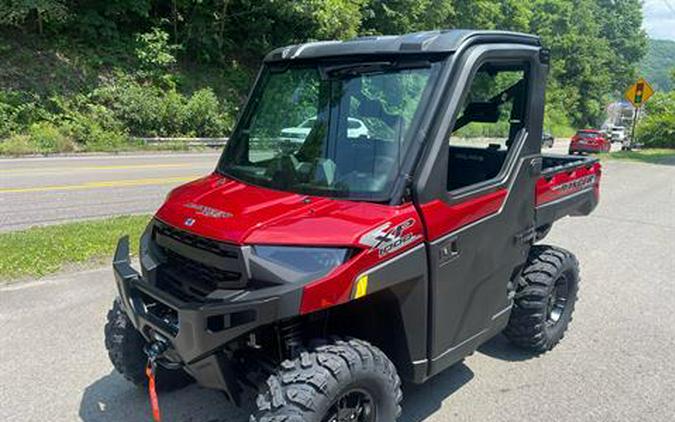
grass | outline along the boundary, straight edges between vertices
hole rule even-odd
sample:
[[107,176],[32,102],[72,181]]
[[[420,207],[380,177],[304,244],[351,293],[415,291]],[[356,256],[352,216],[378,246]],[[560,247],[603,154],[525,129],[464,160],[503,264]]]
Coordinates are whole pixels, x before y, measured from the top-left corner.
[[659,148],[654,148],[652,149],[647,149],[628,151],[618,151],[616,152],[599,154],[599,158],[606,160],[624,160],[656,164],[675,164],[675,149]]
[[0,282],[39,277],[54,273],[69,266],[101,263],[111,259],[118,239],[125,234],[130,234],[132,254],[138,250],[138,240],[150,218],[147,214],[140,216],[126,216],[32,228],[14,232],[0,233],[0,265]]
[[222,147],[213,148],[206,146],[194,145],[190,145],[186,142],[180,141],[168,141],[160,143],[147,144],[136,141],[131,141],[121,146],[114,148],[96,148],[94,147],[83,150],[76,148],[55,149],[48,151],[43,150],[34,145],[25,135],[16,135],[6,140],[0,139],[0,157],[19,157],[31,155],[53,155],[67,153],[71,153],[108,152],[112,153],[131,152],[143,152],[148,151],[152,152],[173,151],[177,152],[184,151],[219,151]]

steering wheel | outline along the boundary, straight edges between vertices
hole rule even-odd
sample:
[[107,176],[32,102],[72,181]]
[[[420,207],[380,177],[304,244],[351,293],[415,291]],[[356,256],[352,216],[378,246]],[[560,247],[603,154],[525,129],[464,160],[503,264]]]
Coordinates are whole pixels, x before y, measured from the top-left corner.
[[296,168],[297,158],[296,159],[291,151],[283,151],[271,160],[271,161],[264,174],[271,179],[273,185],[283,187],[297,182],[298,176]]

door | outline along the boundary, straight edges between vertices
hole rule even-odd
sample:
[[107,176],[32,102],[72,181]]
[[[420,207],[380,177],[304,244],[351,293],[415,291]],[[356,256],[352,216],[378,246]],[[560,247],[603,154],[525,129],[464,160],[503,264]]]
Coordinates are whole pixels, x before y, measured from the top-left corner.
[[430,326],[429,355],[431,375],[456,362],[474,350],[483,342],[503,329],[509,318],[514,279],[527,257],[533,236],[535,182],[541,168],[540,146],[543,99],[543,82],[536,49],[510,51],[506,48],[494,50],[484,46],[478,48],[484,50],[473,63],[464,63],[469,70],[462,88],[455,88],[458,101],[451,114],[452,128],[442,141],[444,146],[440,151],[448,156],[437,160],[427,182],[430,186],[442,179],[443,186],[420,193],[419,207],[427,229],[430,272]]

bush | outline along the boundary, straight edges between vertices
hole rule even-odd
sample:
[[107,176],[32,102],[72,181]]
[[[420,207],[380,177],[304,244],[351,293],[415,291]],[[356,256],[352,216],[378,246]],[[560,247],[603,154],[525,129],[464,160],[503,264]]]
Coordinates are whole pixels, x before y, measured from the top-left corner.
[[639,122],[637,135],[638,141],[646,147],[652,147],[675,148],[675,90],[668,93],[656,93],[649,103],[647,103],[645,111],[645,117]]
[[127,145],[129,140],[127,135],[122,130],[104,127],[96,117],[89,115],[81,114],[73,115],[70,121],[63,123],[61,130],[69,135],[69,137],[79,145],[82,150],[91,151],[115,151],[121,149]]
[[30,138],[30,143],[35,146],[37,152],[42,153],[65,152],[71,152],[75,150],[75,145],[71,139],[62,133],[60,129],[48,122],[42,122],[40,123],[35,123],[28,128],[28,135]]
[[39,104],[36,98],[21,92],[4,91],[0,91],[0,138],[9,136],[14,133],[20,130],[25,129],[32,124],[49,119],[53,116],[43,106]]
[[139,83],[128,78],[121,78],[94,91],[92,98],[97,103],[111,111],[114,117],[135,136],[222,136],[230,130],[233,124],[231,114],[227,112],[210,89],[198,90],[189,98],[173,90],[164,91],[152,85]]
[[15,134],[0,143],[0,154],[9,155],[44,154],[49,153],[74,152],[76,149],[74,142],[59,128],[48,122],[42,122],[30,126],[27,133],[23,134]]
[[95,90],[92,94],[93,101],[111,110],[116,120],[120,122],[132,133],[139,136],[156,136],[161,124],[164,105],[162,103],[162,91],[151,86],[143,86],[126,77],[107,84]]
[[13,117],[13,109],[10,105],[0,102],[0,137],[8,136],[15,128],[15,123]]
[[30,136],[26,135],[14,135],[9,138],[4,140],[5,141],[0,141],[0,155],[21,155],[34,154],[38,152],[35,145],[32,144]]
[[195,91],[185,105],[185,112],[184,131],[187,133],[193,133],[211,137],[221,137],[231,130],[233,123],[232,113],[224,113],[220,110],[221,106],[215,94],[210,88]]

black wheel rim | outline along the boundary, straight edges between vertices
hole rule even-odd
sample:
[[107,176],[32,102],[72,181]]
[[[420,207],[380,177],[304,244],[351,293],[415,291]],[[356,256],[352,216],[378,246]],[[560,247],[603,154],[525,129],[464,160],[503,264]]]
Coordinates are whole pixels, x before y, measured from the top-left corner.
[[348,391],[338,398],[328,411],[322,422],[376,422],[376,407],[372,396],[366,391],[359,389],[353,389]]
[[546,318],[547,325],[550,327],[556,326],[563,318],[569,298],[569,283],[566,276],[563,275],[556,280],[554,287],[549,297],[547,305]]

